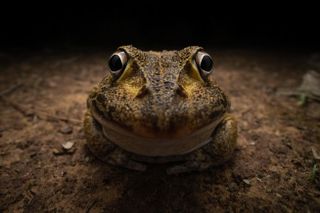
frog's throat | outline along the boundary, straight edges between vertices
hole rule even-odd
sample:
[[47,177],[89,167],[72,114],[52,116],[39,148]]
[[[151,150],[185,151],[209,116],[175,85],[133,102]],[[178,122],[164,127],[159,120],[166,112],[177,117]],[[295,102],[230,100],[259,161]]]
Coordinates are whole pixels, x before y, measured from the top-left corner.
[[182,155],[189,153],[207,144],[212,140],[211,136],[216,127],[220,123],[223,118],[223,116],[211,123],[195,131],[188,135],[182,137],[176,138],[172,138],[146,137],[134,134],[134,133],[128,130],[123,128],[119,125],[114,122],[108,121],[97,112],[94,110],[90,113],[92,113],[93,119],[101,125],[101,129],[104,137],[128,152],[134,153],[140,155],[154,157],[158,156],[159,157]]

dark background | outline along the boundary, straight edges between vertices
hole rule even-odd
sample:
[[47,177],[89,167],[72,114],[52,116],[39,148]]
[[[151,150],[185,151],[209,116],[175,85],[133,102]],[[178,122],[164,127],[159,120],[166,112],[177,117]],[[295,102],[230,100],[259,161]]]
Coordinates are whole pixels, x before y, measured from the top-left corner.
[[189,45],[198,45],[214,47],[233,47],[296,48],[319,49],[319,18],[316,5],[281,5],[275,4],[267,5],[259,2],[254,5],[235,5],[230,2],[225,6],[196,1],[185,4],[190,6],[180,5],[173,6],[169,3],[161,3],[157,5],[153,2],[138,5],[133,3],[129,5],[123,1],[116,5],[108,3],[94,6],[80,5],[49,4],[45,5],[22,5],[18,4],[7,8],[2,8],[1,19],[1,49],[15,49],[19,48],[32,49],[52,47],[52,48],[71,47],[99,47],[105,49],[113,49],[119,45],[126,44],[133,44],[139,47],[148,49],[179,48]]

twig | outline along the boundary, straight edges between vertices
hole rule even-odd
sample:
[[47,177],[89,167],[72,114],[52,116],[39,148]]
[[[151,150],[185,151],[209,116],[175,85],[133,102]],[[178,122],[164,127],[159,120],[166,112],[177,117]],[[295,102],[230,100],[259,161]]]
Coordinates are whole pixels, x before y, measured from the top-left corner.
[[295,89],[280,89],[282,90],[278,90],[276,93],[276,95],[291,96],[298,96],[300,95],[299,91],[298,91]]
[[18,88],[23,84],[20,83],[16,83],[18,84],[13,85],[10,87],[0,92],[0,97],[1,97],[12,92]]
[[0,100],[1,100],[13,108],[17,111],[21,113],[22,114],[27,117],[33,115],[34,113],[25,109],[17,104],[13,102],[2,96],[0,96]]
[[87,213],[91,212],[90,211],[97,202],[97,200],[95,200],[87,207],[86,212]]
[[54,120],[58,120],[66,122],[68,122],[76,124],[81,124],[82,122],[81,120],[69,118],[64,117],[60,116],[53,115],[46,112],[41,111],[43,112],[39,113],[37,113],[37,116],[42,119],[45,120],[53,119]]
[[0,100],[1,100],[10,106],[23,115],[27,117],[34,115],[43,120],[45,120],[49,121],[50,119],[54,120],[58,120],[75,124],[81,124],[82,122],[81,120],[75,119],[59,116],[53,115],[43,111],[42,112],[38,112],[30,111],[11,101],[5,98],[0,96]]
[[9,127],[4,127],[0,128],[0,133],[5,131],[13,127],[11,126],[7,126]]

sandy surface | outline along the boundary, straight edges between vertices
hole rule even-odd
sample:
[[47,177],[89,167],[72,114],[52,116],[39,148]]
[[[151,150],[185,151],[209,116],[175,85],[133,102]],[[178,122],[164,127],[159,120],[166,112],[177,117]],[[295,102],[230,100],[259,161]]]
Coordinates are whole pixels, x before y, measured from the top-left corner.
[[[92,86],[104,76],[107,55],[103,52],[73,52],[63,53],[46,51],[20,55],[0,54],[0,90],[1,94],[0,109],[0,212],[183,212],[268,212],[272,210],[278,212],[320,212],[320,187],[319,162],[316,158],[320,156],[320,103],[309,102],[304,107],[298,106],[296,98],[275,95],[280,88],[291,88],[299,85],[303,74],[312,67],[307,64],[309,54],[287,52],[238,50],[218,50],[214,54],[217,66],[215,76],[220,85],[231,99],[232,109],[239,122],[239,136],[237,149],[232,160],[223,166],[200,173],[194,173],[175,176],[166,176],[164,165],[153,165],[147,172],[142,173],[111,167],[97,160],[86,148],[83,134],[82,125],[86,97]],[[60,145],[67,142],[73,143],[73,147],[64,152]]]

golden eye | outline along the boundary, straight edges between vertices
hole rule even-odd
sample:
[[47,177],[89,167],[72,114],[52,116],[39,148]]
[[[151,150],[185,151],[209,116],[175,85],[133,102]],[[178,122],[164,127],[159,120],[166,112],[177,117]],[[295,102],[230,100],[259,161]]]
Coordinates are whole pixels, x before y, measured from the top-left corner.
[[127,64],[128,58],[128,57],[125,51],[120,51],[113,53],[109,59],[108,66],[109,64],[110,71],[112,75],[112,76],[116,77],[116,78],[120,76],[124,70]]
[[198,69],[202,78],[206,78],[207,76],[213,72],[213,61],[210,55],[207,53],[203,51],[198,51],[196,54],[195,59]]

